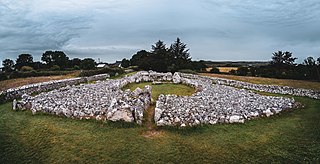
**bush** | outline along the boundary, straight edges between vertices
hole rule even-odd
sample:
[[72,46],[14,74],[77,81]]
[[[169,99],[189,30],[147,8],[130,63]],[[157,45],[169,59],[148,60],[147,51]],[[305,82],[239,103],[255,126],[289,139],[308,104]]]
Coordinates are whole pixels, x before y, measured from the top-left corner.
[[53,65],[50,69],[50,70],[55,71],[60,70],[60,66],[56,65]]
[[220,73],[219,69],[217,67],[213,67],[210,71],[210,73]]
[[77,65],[76,65],[72,68],[75,70],[80,70],[80,67]]
[[32,67],[28,66],[22,66],[20,70],[24,72],[33,71],[34,69]]

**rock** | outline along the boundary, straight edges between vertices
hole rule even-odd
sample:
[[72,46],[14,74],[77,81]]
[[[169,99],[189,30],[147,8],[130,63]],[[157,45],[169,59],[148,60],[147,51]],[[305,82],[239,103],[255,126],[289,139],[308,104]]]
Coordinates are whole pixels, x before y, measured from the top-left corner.
[[130,110],[128,109],[122,109],[115,111],[109,118],[108,116],[108,120],[115,121],[122,121],[120,120],[127,122],[133,122],[134,120],[133,116]]
[[15,110],[17,109],[17,103],[16,99],[14,99],[12,105],[12,109]]
[[273,114],[270,109],[268,109],[262,112],[268,117],[272,115],[273,115]]
[[242,121],[240,121],[241,117],[237,115],[232,115],[234,116],[230,116],[229,121],[229,123],[238,123]]

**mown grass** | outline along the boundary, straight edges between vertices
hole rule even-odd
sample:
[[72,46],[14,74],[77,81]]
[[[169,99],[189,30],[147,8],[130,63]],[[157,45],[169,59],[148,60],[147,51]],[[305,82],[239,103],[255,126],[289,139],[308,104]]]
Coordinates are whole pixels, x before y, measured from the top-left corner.
[[152,88],[152,99],[156,101],[160,94],[164,94],[165,95],[169,94],[173,94],[181,96],[189,96],[195,93],[195,88],[190,87],[190,86],[179,84],[167,83],[152,85],[152,83],[150,82],[144,82],[142,83],[133,83],[129,84],[122,89],[126,90],[124,89],[129,89],[132,91],[136,89],[138,87],[142,89],[147,85],[150,85]]
[[297,109],[285,112],[275,116],[248,121],[244,124],[201,126],[184,129],[166,127],[157,129],[162,133],[156,137],[144,137],[144,132],[148,131],[147,127],[125,123],[99,122],[92,120],[76,120],[43,114],[32,115],[30,111],[20,111],[16,112],[11,110],[11,103],[0,105],[0,163],[257,163],[284,162],[288,163],[313,161],[320,162],[320,101],[307,98],[295,97],[297,101],[306,105],[305,109]]
[[225,79],[237,80],[252,83],[257,84],[276,85],[284,86],[288,86],[296,88],[302,88],[309,89],[320,90],[320,82],[307,81],[303,80],[299,80],[283,79],[266,78],[262,77],[258,77],[242,76],[228,75],[218,74],[204,73],[199,74],[201,75],[214,77],[227,78]]
[[[133,124],[121,122],[100,122],[93,120],[76,120],[44,114],[32,115],[30,111],[11,111],[11,103],[0,104],[0,163],[260,163],[283,162],[287,163],[320,162],[320,101],[308,98],[295,97],[295,99],[305,105],[305,109],[294,109],[269,118],[261,118],[249,121],[244,124],[238,124],[208,125],[181,129],[174,127],[164,127],[155,129],[160,135],[145,135],[150,131],[149,127],[144,125],[140,126]],[[194,93],[194,89],[188,86],[171,84],[164,84],[160,85],[152,85],[153,91],[153,99],[157,98],[159,94],[167,94],[190,95]],[[142,83],[125,86],[130,89],[142,88],[146,85],[151,85],[151,83]]]

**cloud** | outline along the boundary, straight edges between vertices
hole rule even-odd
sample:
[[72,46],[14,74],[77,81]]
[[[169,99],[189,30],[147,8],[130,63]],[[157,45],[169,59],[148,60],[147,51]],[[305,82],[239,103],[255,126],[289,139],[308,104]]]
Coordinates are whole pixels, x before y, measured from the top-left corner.
[[320,23],[320,2],[313,0],[302,1],[298,0],[262,0],[258,2],[251,0],[201,0],[197,1],[189,0],[182,1],[172,0],[153,1],[145,0],[66,0],[62,1],[48,0],[31,0],[27,1],[13,0],[0,0],[0,60],[7,58],[13,59],[21,53],[31,53],[36,59],[40,59],[41,54],[46,50],[62,50],[72,57],[90,57],[110,62],[124,58],[129,58],[139,49],[149,50],[152,44],[161,38],[169,46],[178,36],[187,44],[194,59],[227,60],[269,60],[272,52],[278,50],[284,50],[293,51],[295,56],[302,59],[310,55],[319,55],[320,49],[319,27]]

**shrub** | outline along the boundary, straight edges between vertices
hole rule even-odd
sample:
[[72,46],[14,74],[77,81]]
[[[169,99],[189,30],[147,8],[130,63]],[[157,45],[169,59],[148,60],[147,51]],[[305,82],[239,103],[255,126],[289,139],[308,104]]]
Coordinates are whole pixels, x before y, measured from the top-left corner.
[[32,67],[28,66],[22,66],[20,70],[24,72],[33,71],[34,69]]
[[213,67],[210,71],[210,73],[220,73],[219,69],[217,67]]
[[60,66],[56,65],[53,65],[50,69],[50,70],[55,71],[60,70]]
[[80,67],[77,65],[76,65],[72,68],[75,70],[80,70]]

